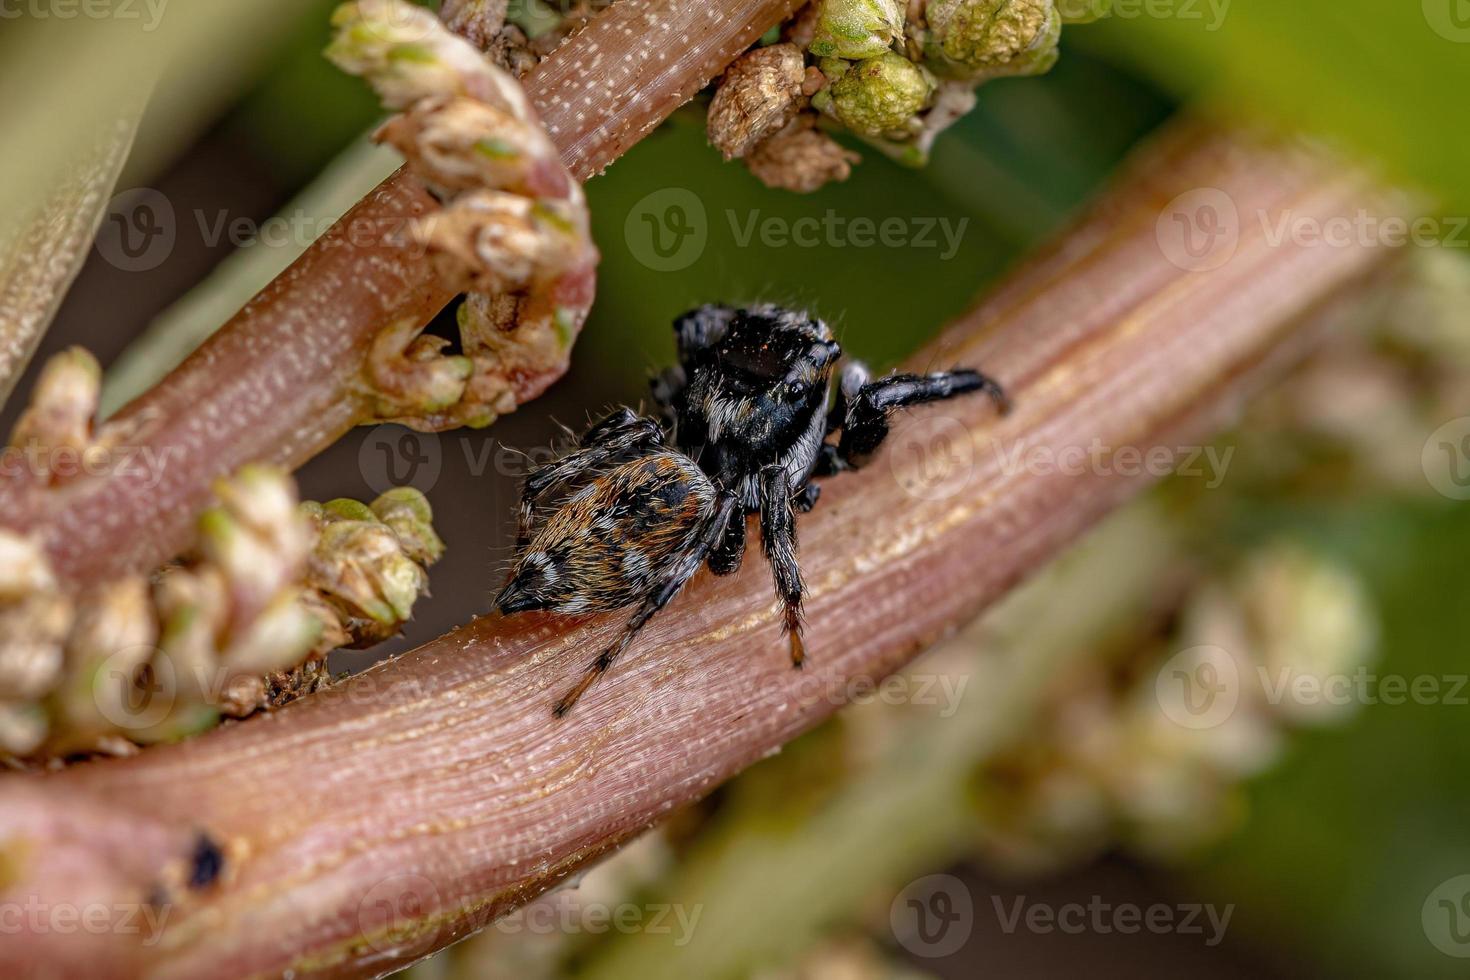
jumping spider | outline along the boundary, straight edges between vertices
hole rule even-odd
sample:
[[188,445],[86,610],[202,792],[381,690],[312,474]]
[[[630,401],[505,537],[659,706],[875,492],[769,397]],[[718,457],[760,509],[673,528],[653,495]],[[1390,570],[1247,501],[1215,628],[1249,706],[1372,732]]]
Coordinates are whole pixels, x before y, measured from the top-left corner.
[[800,613],[805,589],[796,554],[795,510],[810,511],[821,490],[811,479],[863,466],[889,433],[889,416],[899,408],[982,390],[1006,411],[1007,399],[999,384],[971,369],[918,376],[900,373],[874,381],[862,363],[848,362],[841,370],[835,398],[829,406],[830,378],[841,351],[825,322],[772,304],[743,309],[706,305],[674,321],[680,364],[653,380],[653,393],[666,416],[663,424],[623,407],[590,427],[572,452],[530,474],[522,493],[514,575],[494,602],[504,614],[541,609],[571,614],[637,607],[616,641],[595,659],[582,679],[553,709],[562,717],[630,644],[643,626],[679,592],[705,562],[717,576],[734,572],[744,559],[748,514],[759,514],[764,555],[772,567],[794,667],[804,664]]

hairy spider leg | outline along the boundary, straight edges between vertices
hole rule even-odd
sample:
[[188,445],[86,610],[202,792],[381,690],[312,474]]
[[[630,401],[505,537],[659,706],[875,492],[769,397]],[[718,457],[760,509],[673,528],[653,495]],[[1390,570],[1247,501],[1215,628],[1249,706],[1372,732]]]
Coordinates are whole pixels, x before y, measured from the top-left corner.
[[536,470],[525,481],[518,513],[518,526],[515,550],[517,554],[523,551],[529,542],[534,521],[535,509],[541,498],[562,484],[605,466],[632,452],[662,446],[665,435],[658,425],[625,407],[610,414],[587,430],[580,439],[580,448]]
[[800,669],[805,662],[805,649],[802,634],[801,614],[805,588],[797,556],[797,545],[792,487],[789,475],[783,466],[773,465],[762,470],[760,490],[762,543],[765,556],[771,567],[776,591],[784,610],[784,630],[788,639],[793,667]]
[[746,513],[742,507],[741,512],[728,522],[721,539],[709,558],[709,565],[712,572],[721,576],[728,575],[738,570],[742,565],[746,547],[747,528]]
[[674,321],[678,356],[681,362],[693,351],[711,346],[721,341],[738,312],[734,307],[716,304],[708,304],[681,316]]
[[723,536],[726,525],[738,511],[737,498],[730,491],[721,491],[715,510],[689,549],[661,577],[656,589],[643,601],[624,626],[616,642],[597,657],[590,665],[582,678],[552,709],[556,717],[564,717],[583,695],[613,664],[652,617],[671,601],[695,574]]
[[837,403],[829,419],[829,428],[841,427],[842,433],[835,451],[824,450],[820,469],[828,474],[863,466],[889,434],[891,414],[900,408],[947,399],[977,391],[987,393],[1003,414],[1010,411],[1010,401],[999,383],[977,371],[961,370],[923,375],[899,374],[868,382],[867,369],[860,364],[852,364],[843,370]]

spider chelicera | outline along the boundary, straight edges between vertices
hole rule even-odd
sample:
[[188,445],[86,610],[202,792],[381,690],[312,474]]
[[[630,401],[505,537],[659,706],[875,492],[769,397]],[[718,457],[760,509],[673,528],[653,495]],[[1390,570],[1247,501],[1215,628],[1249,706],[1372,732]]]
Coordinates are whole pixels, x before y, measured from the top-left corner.
[[613,663],[643,627],[706,563],[716,575],[739,569],[745,552],[748,514],[759,514],[763,552],[772,569],[794,667],[806,659],[800,612],[805,589],[796,553],[795,511],[810,511],[821,491],[812,479],[863,466],[888,435],[890,414],[901,408],[982,390],[1006,411],[1007,399],[999,384],[973,370],[873,378],[861,363],[849,361],[841,369],[835,399],[830,397],[831,376],[841,350],[824,321],[770,304],[741,309],[710,305],[695,310],[674,321],[680,363],[653,380],[653,393],[664,413],[663,423],[622,407],[588,429],[570,453],[532,472],[523,488],[513,575],[494,603],[505,614],[540,609],[571,615],[637,606],[616,641],[592,662],[583,678],[553,708],[561,717]]

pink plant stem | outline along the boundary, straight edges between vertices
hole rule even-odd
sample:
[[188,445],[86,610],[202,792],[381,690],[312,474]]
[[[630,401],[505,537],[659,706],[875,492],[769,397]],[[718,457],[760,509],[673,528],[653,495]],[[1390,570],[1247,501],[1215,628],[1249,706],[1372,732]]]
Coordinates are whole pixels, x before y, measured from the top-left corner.
[[[701,574],[565,721],[552,720],[550,706],[617,630],[622,618],[486,617],[289,709],[135,757],[0,783],[0,866],[13,869],[0,903],[125,903],[149,896],[170,915],[160,936],[65,934],[34,927],[0,946],[0,972],[50,967],[67,974],[200,978],[272,974],[364,976],[391,970],[453,942],[551,886],[833,713],[855,680],[877,681],[965,622],[1152,480],[1114,454],[1080,470],[1031,462],[1065,459],[1092,446],[1172,455],[1216,430],[1253,390],[1318,334],[1299,325],[1387,264],[1388,250],[1267,242],[1267,231],[1282,214],[1324,222],[1382,202],[1366,181],[1318,157],[1241,133],[1179,123],[1138,157],[1097,207],[914,360],[919,365],[979,364],[1009,385],[1018,409],[1001,421],[982,397],[912,411],[868,469],[829,481],[820,506],[799,525],[809,585],[807,670],[789,669],[767,568],[755,559],[729,579]],[[1224,263],[1196,273],[1170,263],[1166,203],[1194,188],[1216,188],[1244,219]],[[228,858],[219,881],[194,890],[178,883],[197,833],[217,841]]]
[[[74,480],[58,491],[39,487],[25,469],[0,476],[0,524],[41,536],[59,575],[74,588],[154,567],[186,548],[213,480],[251,461],[269,460],[296,467],[369,416],[360,372],[367,343],[381,327],[406,318],[426,322],[452,299],[419,250],[395,247],[390,238],[434,204],[417,180],[400,171],[377,188],[157,387],[129,405],[103,429],[104,438],[123,448],[103,473]],[[621,0],[572,38],[527,77],[526,88],[569,169],[581,180],[601,171],[696,92],[772,25],[788,17],[798,0]],[[159,482],[153,465],[140,465],[144,452],[163,469]]]

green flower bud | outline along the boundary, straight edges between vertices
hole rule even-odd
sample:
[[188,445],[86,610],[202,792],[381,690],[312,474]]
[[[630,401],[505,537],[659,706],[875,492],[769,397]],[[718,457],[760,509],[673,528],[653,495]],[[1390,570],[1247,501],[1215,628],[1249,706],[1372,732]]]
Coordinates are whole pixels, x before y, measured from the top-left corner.
[[223,654],[221,661],[229,676],[261,675],[290,668],[302,662],[313,649],[323,629],[320,621],[298,601],[298,593],[287,591],[280,594],[250,622]]
[[808,46],[810,52],[819,57],[838,57],[856,60],[878,57],[903,35],[904,13],[900,0],[820,0],[814,27],[814,35]]
[[439,560],[445,549],[444,543],[433,529],[433,516],[431,506],[422,492],[411,486],[395,488],[379,496],[371,505],[372,512],[395,532],[408,555],[422,565],[429,565]]
[[956,77],[979,80],[991,77],[1041,74],[1052,68],[1057,60],[1062,18],[1052,0],[931,0],[926,12],[930,33],[924,47],[926,57],[939,72]]
[[825,59],[820,67],[832,81],[831,86],[812,100],[814,105],[833,116],[854,132],[869,137],[905,137],[915,128],[915,117],[925,106],[934,89],[934,82],[924,69],[894,53],[885,54],[851,64]]
[[472,45],[448,32],[431,10],[400,0],[358,0],[341,5],[331,17],[336,36],[325,52],[328,59],[346,72],[368,78],[387,107],[401,110],[421,98],[441,95],[470,94],[496,83],[491,66]]

